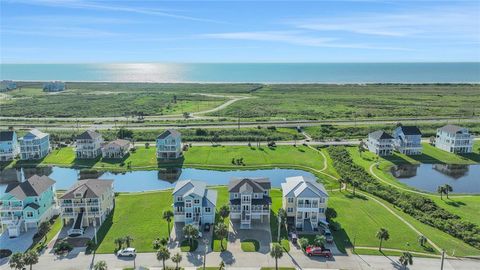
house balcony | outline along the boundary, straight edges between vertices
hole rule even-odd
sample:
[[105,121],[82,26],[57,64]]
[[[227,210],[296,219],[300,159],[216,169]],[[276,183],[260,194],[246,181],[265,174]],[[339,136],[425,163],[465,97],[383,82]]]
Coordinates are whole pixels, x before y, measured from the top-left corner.
[[23,206],[18,206],[14,205],[16,206],[8,205],[1,205],[0,207],[0,211],[9,211],[7,212],[16,211],[23,211]]
[[297,208],[318,208],[319,206],[319,204],[317,203],[298,203],[297,206]]
[[77,216],[79,214],[76,212],[62,212],[62,217],[73,218]]

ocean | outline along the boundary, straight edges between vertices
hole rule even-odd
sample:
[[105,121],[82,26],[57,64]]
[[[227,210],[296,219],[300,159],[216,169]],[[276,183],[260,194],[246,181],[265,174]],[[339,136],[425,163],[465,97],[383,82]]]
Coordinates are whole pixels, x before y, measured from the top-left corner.
[[468,63],[181,63],[123,63],[101,64],[0,64],[0,80],[39,81],[59,80],[63,81],[142,82],[177,83],[189,83],[193,82],[206,83],[249,82],[272,83],[480,83],[480,63],[476,62]]

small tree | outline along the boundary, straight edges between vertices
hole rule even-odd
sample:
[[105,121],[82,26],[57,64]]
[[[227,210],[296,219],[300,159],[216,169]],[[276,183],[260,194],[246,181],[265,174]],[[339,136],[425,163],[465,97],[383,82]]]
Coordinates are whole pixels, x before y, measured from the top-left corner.
[[178,269],[178,265],[182,260],[182,255],[178,253],[177,253],[171,258],[172,262],[174,262],[176,265],[176,269]]
[[417,239],[419,243],[422,247],[424,247],[427,241],[427,238],[423,235],[419,235]]
[[448,200],[449,198],[449,192],[453,192],[453,190],[452,186],[451,186],[447,184],[445,184],[444,187],[444,191],[447,197]]
[[131,246],[131,242],[135,241],[134,240],[133,237],[129,236],[131,235],[126,235],[128,236],[125,236],[124,240],[128,248],[129,247]]
[[383,241],[385,240],[386,242],[389,238],[389,234],[388,230],[384,229],[385,228],[380,228],[380,230],[376,233],[376,237],[380,240],[379,249],[380,252],[381,250]]
[[283,255],[283,249],[280,244],[276,243],[275,242],[272,246],[271,253],[270,251],[270,256],[275,259],[275,266],[276,270],[278,270],[278,259],[282,257]]
[[108,268],[106,261],[101,260],[101,261],[96,262],[94,266],[94,270],[107,270]]
[[326,239],[324,235],[316,235],[314,239],[314,242],[315,246],[318,246],[323,248],[324,247],[326,243]]
[[30,270],[32,270],[32,266],[35,264],[37,264],[39,260],[39,256],[37,252],[32,250],[27,252],[23,255],[23,260],[25,264],[25,265],[29,265]]
[[359,186],[359,182],[355,181],[352,182],[353,192],[353,196],[355,196],[355,192],[357,187]]
[[298,241],[299,246],[303,249],[301,250],[305,250],[309,244],[309,243],[308,239],[303,237],[304,238],[300,238]]
[[145,148],[148,149],[150,145],[150,143],[146,142],[145,144]]
[[191,224],[186,224],[183,229],[183,234],[184,232],[185,237],[189,239],[190,246],[193,246],[193,239],[198,237],[199,233],[198,229],[196,228]]
[[440,194],[442,201],[443,199],[443,195],[446,191],[445,192],[445,187],[443,186],[438,186],[437,188],[437,192]]
[[287,214],[285,210],[286,209],[280,208],[279,207],[278,214],[278,215],[280,218],[281,225],[282,227],[285,226],[285,225]]
[[114,241],[114,242],[117,246],[118,251],[119,250],[123,248],[122,247],[125,241],[124,242],[124,238],[116,238]]
[[170,253],[167,247],[163,246],[156,252],[157,260],[161,260],[163,264],[163,269],[167,269],[165,267],[165,260],[168,260],[170,257]]
[[215,233],[220,239],[221,247],[222,251],[226,249],[224,247],[223,244],[223,239],[227,237],[228,233],[228,229],[226,224],[222,222],[217,224],[216,223],[215,230],[214,228]]
[[17,252],[17,253],[12,254],[9,261],[9,266],[14,269],[19,270],[23,269],[25,266],[24,258],[22,253]]
[[170,210],[168,210],[163,212],[163,219],[167,221],[168,231],[168,239],[170,239],[170,224],[172,220],[173,216],[174,218],[174,213]]
[[229,216],[229,212],[230,212],[228,205],[223,205],[219,210],[219,214],[222,219],[222,220]]
[[403,252],[403,253],[399,259],[400,264],[402,265],[405,270],[406,268],[407,265],[412,265],[413,263],[413,257],[411,253],[407,252]]

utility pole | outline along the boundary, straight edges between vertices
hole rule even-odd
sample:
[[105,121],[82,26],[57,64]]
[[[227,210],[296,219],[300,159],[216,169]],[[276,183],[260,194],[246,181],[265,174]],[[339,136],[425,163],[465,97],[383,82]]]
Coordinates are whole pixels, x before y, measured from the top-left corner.
[[440,270],[443,270],[444,262],[444,260],[445,250],[442,250],[441,265],[441,266]]

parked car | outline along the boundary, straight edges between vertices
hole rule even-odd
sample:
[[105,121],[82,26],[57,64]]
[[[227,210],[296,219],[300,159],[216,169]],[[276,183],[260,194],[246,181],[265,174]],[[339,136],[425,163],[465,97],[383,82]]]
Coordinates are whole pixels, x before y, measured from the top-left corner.
[[328,258],[332,257],[332,254],[330,249],[324,249],[320,247],[319,247],[310,246],[306,248],[306,252],[308,256],[320,256]]
[[325,238],[328,244],[329,243],[333,243],[333,236],[330,230],[329,229],[325,229],[324,234]]
[[124,248],[126,249],[122,249],[117,252],[117,257],[135,257],[136,255],[136,249],[134,248]]
[[296,245],[297,243],[298,238],[296,234],[295,233],[291,233],[291,240],[292,244]]

